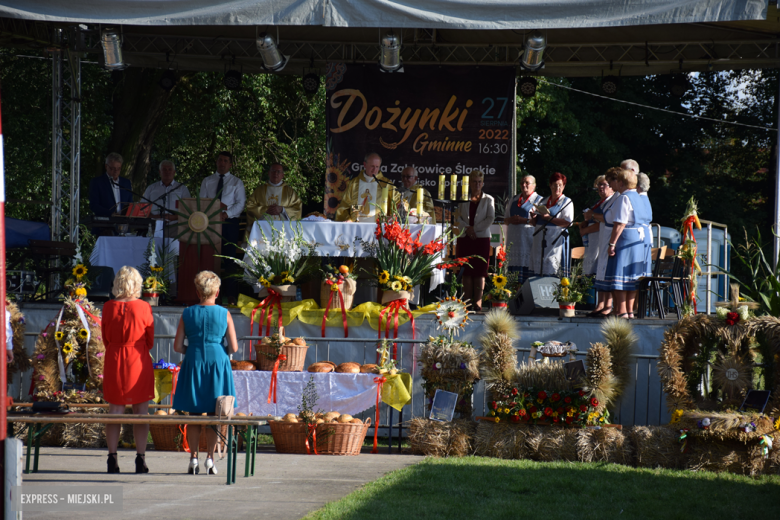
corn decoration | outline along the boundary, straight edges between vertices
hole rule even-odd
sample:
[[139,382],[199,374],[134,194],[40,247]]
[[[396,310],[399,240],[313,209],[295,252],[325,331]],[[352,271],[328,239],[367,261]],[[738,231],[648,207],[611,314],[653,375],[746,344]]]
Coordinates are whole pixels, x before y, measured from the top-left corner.
[[682,220],[682,244],[680,248],[679,256],[683,259],[690,262],[689,288],[688,303],[690,310],[695,315],[697,311],[696,290],[697,285],[696,283],[697,277],[702,271],[697,259],[697,244],[693,229],[701,230],[702,228],[698,215],[698,209],[696,201],[692,196],[687,205],[685,215]]

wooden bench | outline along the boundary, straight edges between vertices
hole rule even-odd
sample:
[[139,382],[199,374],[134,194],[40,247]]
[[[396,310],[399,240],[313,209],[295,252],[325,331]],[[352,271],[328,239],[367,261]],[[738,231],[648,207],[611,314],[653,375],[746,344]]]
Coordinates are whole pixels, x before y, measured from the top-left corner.
[[[227,485],[235,484],[238,446],[238,434],[244,437],[246,449],[245,477],[253,476],[257,445],[258,427],[267,424],[267,418],[251,417],[235,417],[220,419],[213,416],[152,415],[71,413],[63,414],[10,414],[6,417],[9,424],[22,423],[28,427],[27,438],[27,449],[25,473],[30,473],[31,452],[33,460],[33,473],[37,472],[41,437],[53,424],[146,424],[173,425],[186,424],[191,425],[210,426],[215,429],[222,426],[227,426],[228,433],[227,442]],[[234,430],[238,427],[245,427],[245,431],[234,434]]]

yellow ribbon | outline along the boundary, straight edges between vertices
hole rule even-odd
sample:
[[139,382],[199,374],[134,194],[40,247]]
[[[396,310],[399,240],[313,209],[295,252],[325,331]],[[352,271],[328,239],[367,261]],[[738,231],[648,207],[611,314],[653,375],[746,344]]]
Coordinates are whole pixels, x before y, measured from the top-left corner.
[[412,383],[412,374],[404,373],[393,375],[385,375],[387,379],[382,386],[382,392],[381,396],[384,403],[399,411],[407,404],[411,401]]
[[168,369],[154,369],[154,387],[155,393],[154,402],[158,404],[164,399],[171,394],[173,381],[172,374]]

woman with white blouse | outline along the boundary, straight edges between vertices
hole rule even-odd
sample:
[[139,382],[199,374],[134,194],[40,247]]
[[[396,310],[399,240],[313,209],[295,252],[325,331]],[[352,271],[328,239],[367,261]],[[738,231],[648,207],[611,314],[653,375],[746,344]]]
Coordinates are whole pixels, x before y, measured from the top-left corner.
[[472,258],[469,262],[471,266],[465,266],[462,281],[464,289],[464,298],[470,301],[474,309],[478,312],[482,310],[482,299],[487,271],[490,252],[490,227],[495,219],[495,209],[493,197],[483,192],[484,180],[484,173],[480,171],[471,171],[469,185],[470,200],[458,204],[457,217],[458,228],[466,232],[457,240],[456,255],[461,258],[473,255],[477,255],[482,258]]
[[[541,203],[547,207],[548,213],[541,215],[534,211],[531,221],[532,225],[537,226],[533,240],[532,259],[533,272],[538,275],[549,275],[556,276],[564,265],[563,253],[567,250],[568,236],[562,234],[571,224],[574,219],[574,208],[572,200],[563,194],[567,181],[566,176],[560,173],[555,173],[550,176],[549,181],[551,195]],[[547,229],[546,233],[542,228],[544,225]],[[543,248],[543,240],[547,242]]]
[[543,202],[543,197],[536,193],[536,180],[531,174],[522,178],[521,192],[509,201],[506,205],[504,223],[506,227],[506,244],[510,245],[507,255],[508,270],[520,273],[518,280],[521,285],[526,279],[533,275],[532,267],[532,252],[534,227],[530,225],[531,213],[535,205]]

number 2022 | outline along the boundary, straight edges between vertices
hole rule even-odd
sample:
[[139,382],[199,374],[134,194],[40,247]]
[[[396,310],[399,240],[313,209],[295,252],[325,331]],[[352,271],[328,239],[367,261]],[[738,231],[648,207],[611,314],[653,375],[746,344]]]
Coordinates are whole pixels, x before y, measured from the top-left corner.
[[497,129],[496,130],[490,129],[479,129],[479,135],[478,139],[483,140],[487,139],[488,140],[494,139],[497,140],[505,140],[509,139],[509,130],[505,130]]

